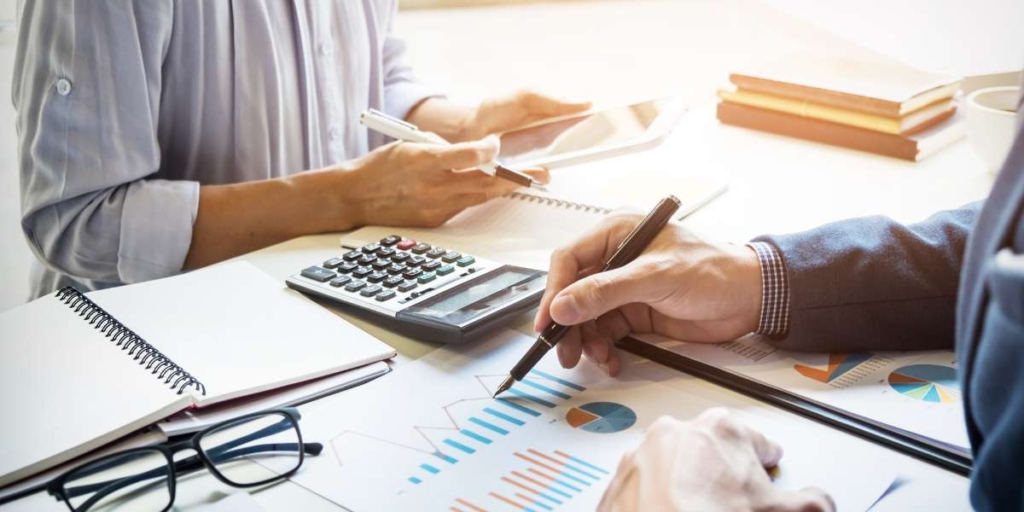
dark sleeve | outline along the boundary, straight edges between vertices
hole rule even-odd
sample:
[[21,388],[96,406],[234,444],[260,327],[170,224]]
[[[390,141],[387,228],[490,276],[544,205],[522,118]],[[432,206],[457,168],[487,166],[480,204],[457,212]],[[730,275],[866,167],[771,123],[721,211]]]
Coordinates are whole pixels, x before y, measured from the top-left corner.
[[771,244],[781,255],[788,280],[791,304],[788,333],[774,340],[781,348],[793,350],[826,351],[886,350],[915,350],[953,347],[956,296],[961,264],[967,238],[982,204],[978,201],[960,209],[940,212],[920,223],[904,225],[880,216],[840,221],[798,234],[761,236],[754,240]]

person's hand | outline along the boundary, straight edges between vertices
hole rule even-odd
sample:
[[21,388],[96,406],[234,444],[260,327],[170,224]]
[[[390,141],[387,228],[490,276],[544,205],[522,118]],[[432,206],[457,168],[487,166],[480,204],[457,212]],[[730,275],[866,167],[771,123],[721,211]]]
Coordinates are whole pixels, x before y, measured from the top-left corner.
[[694,421],[682,422],[666,416],[655,422],[648,431],[639,447],[624,456],[598,507],[600,512],[623,511],[733,511],[785,511],[818,512],[832,511],[836,508],[830,497],[821,490],[810,488],[799,491],[786,491],[773,487],[765,468],[776,467],[784,453],[780,446],[739,422],[723,408],[707,410]]
[[541,120],[585,111],[591,107],[591,101],[566,101],[532,91],[521,91],[511,95],[485,100],[476,109],[468,120],[462,133],[465,138],[472,139],[506,131]]
[[643,217],[636,214],[616,214],[607,218],[587,234],[552,254],[547,284],[535,322],[535,329],[540,332],[552,321],[575,327],[567,332],[557,346],[560,363],[567,368],[575,366],[583,352],[613,376],[619,372],[621,361],[612,344],[630,333],[654,333],[675,339],[699,342],[729,341],[756,330],[760,313],[762,289],[760,266],[756,253],[748,247],[712,244],[700,239],[680,226],[669,223],[637,259],[618,269],[596,274],[625,237]]
[[[471,169],[481,164],[492,161],[499,149],[497,137],[488,137],[477,141],[443,146],[404,142],[386,145],[359,159],[343,164],[342,168],[347,168],[351,171],[345,199],[358,207],[354,209],[355,225],[415,226],[438,227],[462,210],[513,191],[519,185],[478,172],[451,172],[455,170]],[[548,172],[537,169],[525,171],[543,183],[549,182]]]

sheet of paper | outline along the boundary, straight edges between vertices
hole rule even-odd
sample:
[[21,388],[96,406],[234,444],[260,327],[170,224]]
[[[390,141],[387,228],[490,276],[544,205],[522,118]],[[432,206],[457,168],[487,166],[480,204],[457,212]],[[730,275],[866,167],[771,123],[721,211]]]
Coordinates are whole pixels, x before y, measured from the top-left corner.
[[969,454],[969,444],[962,408],[959,383],[957,379],[955,355],[952,351],[813,354],[792,353],[778,350],[772,345],[753,335],[731,343],[714,345],[681,342],[660,337],[643,335],[638,337],[658,346],[805,397],[830,407],[851,413],[873,422],[915,434],[942,446],[951,447]]
[[647,426],[666,413],[686,420],[715,405],[733,406],[743,420],[763,429],[790,451],[780,466],[778,485],[793,489],[813,485],[828,490],[844,510],[864,510],[874,502],[895,478],[894,465],[883,463],[896,454],[805,420],[779,413],[728,394],[708,394],[708,385],[648,361],[631,357],[622,376],[611,380],[593,365],[584,364],[571,371],[560,369],[554,356],[545,359],[523,383],[516,384],[506,398],[492,399],[490,393],[533,340],[517,333],[505,331],[484,342],[468,346],[446,346],[418,361],[403,365],[388,377],[302,407],[302,429],[305,440],[325,443],[325,452],[309,459],[294,481],[343,506],[357,511],[404,508],[428,503],[439,508],[502,510],[514,503],[522,509],[592,510],[600,499],[623,453],[638,444]]

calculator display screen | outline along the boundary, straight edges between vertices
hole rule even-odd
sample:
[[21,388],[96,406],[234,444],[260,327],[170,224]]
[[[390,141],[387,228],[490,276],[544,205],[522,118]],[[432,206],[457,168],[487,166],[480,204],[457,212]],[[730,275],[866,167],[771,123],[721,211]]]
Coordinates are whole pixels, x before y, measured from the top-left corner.
[[420,303],[405,310],[406,314],[432,318],[436,321],[461,326],[477,317],[491,312],[525,293],[529,293],[544,286],[543,273],[534,270],[511,267],[505,267],[493,273],[441,294],[434,298]]

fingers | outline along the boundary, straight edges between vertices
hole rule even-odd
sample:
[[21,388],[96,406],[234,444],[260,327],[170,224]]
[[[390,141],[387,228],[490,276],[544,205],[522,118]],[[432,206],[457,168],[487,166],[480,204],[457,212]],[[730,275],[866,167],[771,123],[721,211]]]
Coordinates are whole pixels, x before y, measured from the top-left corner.
[[578,363],[582,353],[580,331],[578,326],[568,330],[557,345],[556,344],[559,361],[563,368],[574,368]]
[[568,285],[550,302],[550,315],[554,321],[564,325],[576,325],[585,321],[596,318],[611,310],[627,304],[639,302],[648,302],[652,292],[657,284],[657,277],[646,273],[640,265],[631,264],[624,267],[592,275]]
[[777,510],[789,510],[805,512],[833,512],[837,509],[835,503],[831,496],[821,489],[809,487],[799,491],[791,492],[779,492],[772,499],[773,503],[771,508]]
[[768,439],[761,433],[748,427],[739,421],[725,408],[717,407],[703,412],[696,421],[708,428],[719,438],[733,440],[751,447],[761,466],[769,468],[777,466],[783,455],[783,451],[780,445]]
[[526,109],[536,116],[551,117],[576,113],[589,109],[592,105],[590,101],[565,100],[532,91],[522,91],[517,94],[517,99],[519,103],[526,107]]
[[582,270],[602,264],[605,257],[622,239],[637,222],[637,217],[628,215],[615,215],[604,220],[587,233],[567,246],[554,251],[551,256],[546,289],[540,304],[534,327],[537,332],[542,331],[552,320],[550,313],[550,306],[556,295],[578,279]]
[[456,170],[473,168],[485,163],[490,162],[497,156],[499,149],[499,139],[493,135],[479,140],[449,145],[448,146],[410,143],[403,143],[408,154],[411,164],[421,169],[430,170]]

